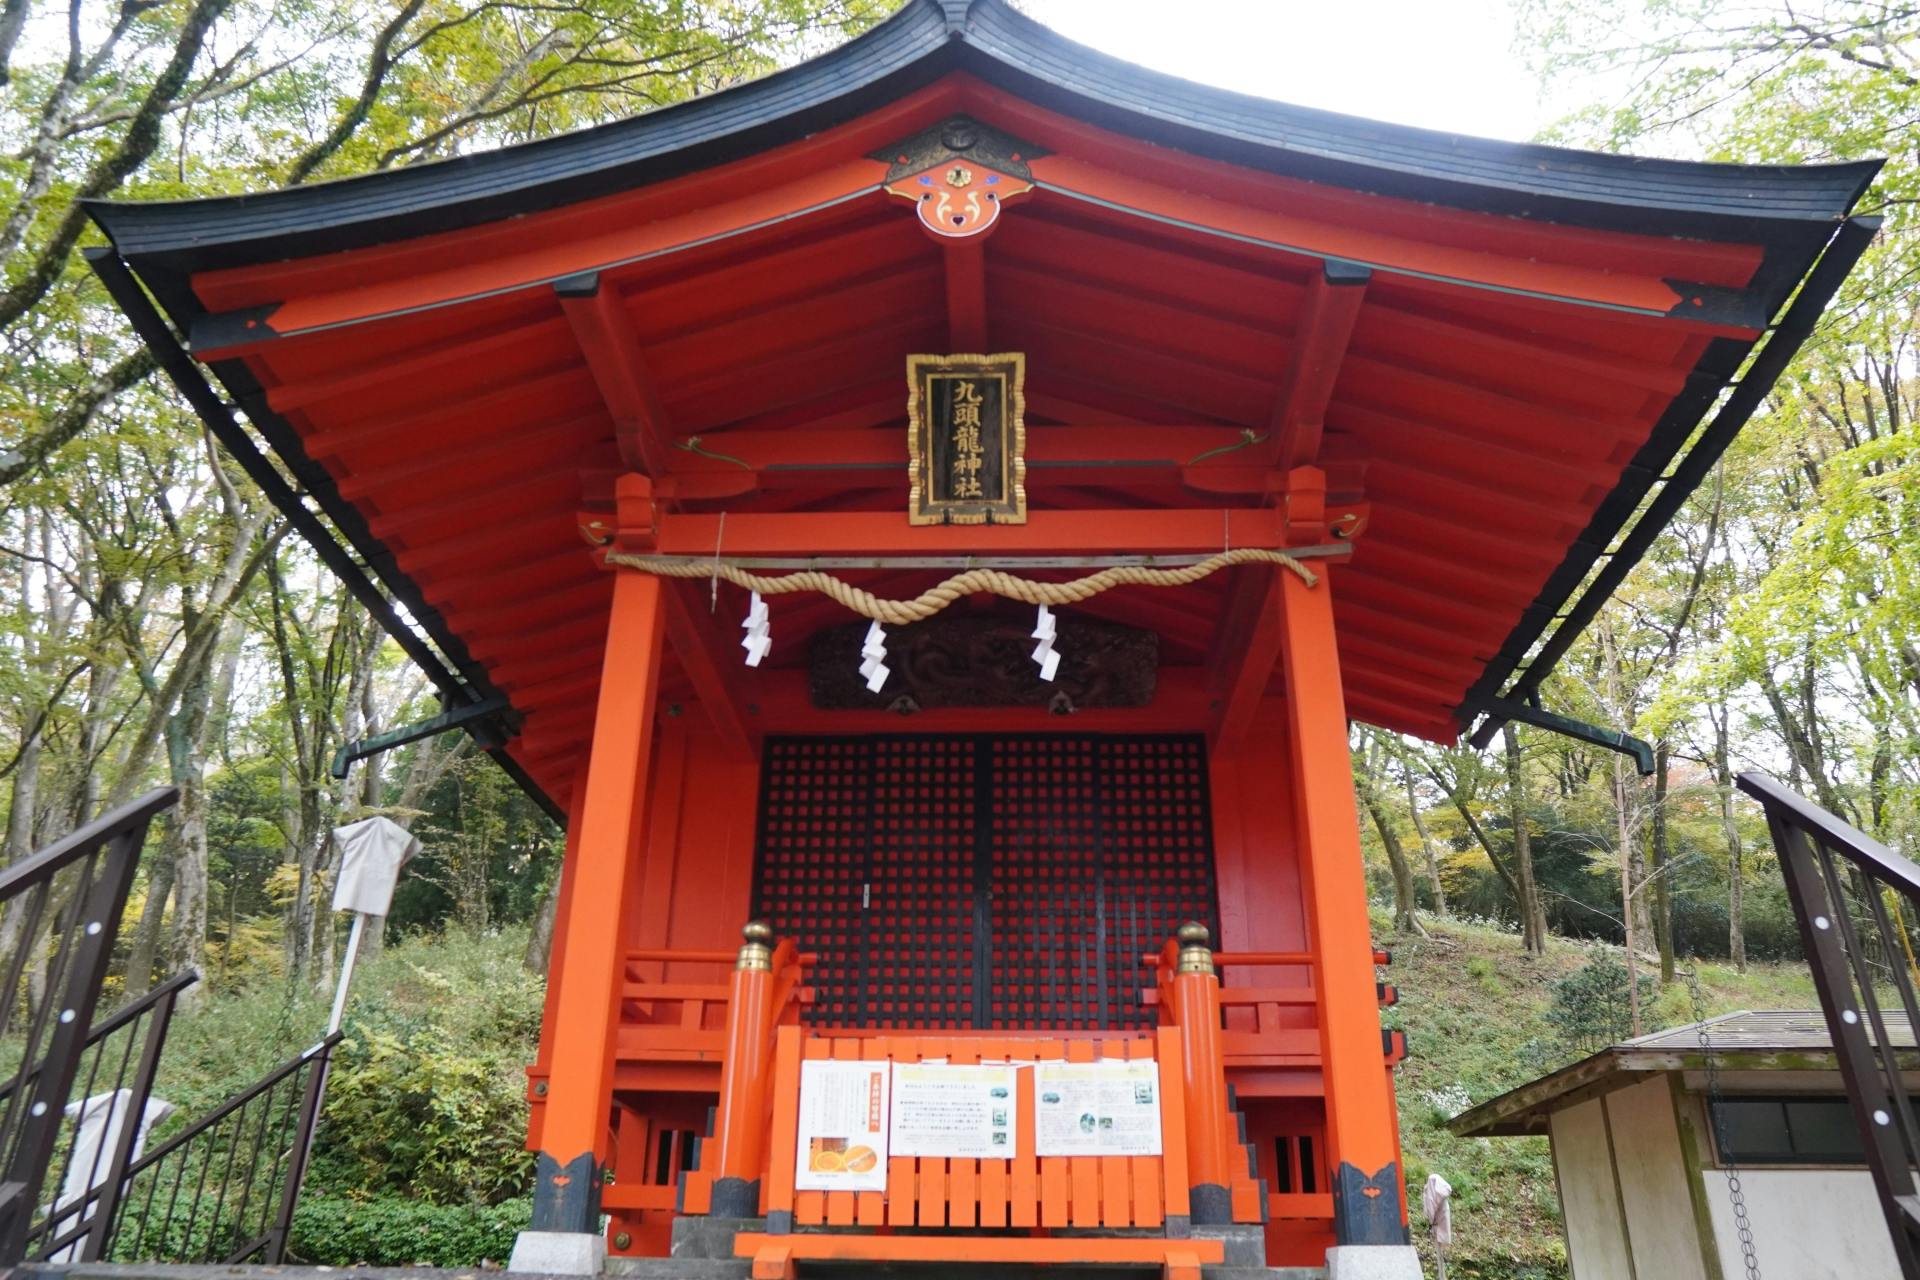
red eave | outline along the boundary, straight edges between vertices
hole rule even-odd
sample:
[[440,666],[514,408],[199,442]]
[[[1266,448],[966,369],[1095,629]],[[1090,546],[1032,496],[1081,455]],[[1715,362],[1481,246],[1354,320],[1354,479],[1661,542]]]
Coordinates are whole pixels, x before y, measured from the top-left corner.
[[[1137,505],[1247,509],[1260,505],[1259,453],[1192,459],[1274,425],[1324,257],[1374,269],[1335,349],[1314,457],[1371,504],[1371,523],[1332,578],[1353,716],[1443,740],[1458,731],[1455,709],[1717,337],[1752,338],[1753,330],[1666,314],[1682,301],[1668,280],[1744,286],[1760,262],[1759,248],[1579,229],[1365,195],[1179,155],[1063,118],[958,74],[838,130],[690,177],[509,222],[299,262],[206,272],[191,283],[213,313],[272,310],[204,357],[242,360],[272,405],[525,718],[513,755],[557,798],[584,752],[598,673],[607,584],[576,529],[575,512],[606,504],[633,432],[650,432],[686,512],[820,511],[900,512],[905,504],[903,355],[949,349],[959,329],[984,322],[987,347],[1028,353],[1031,503],[1037,512]],[[905,205],[882,193],[874,150],[960,109],[1051,151],[1032,163],[1038,191],[1007,210],[985,247],[971,305],[949,306],[950,266]],[[1160,630],[1172,680],[1197,679],[1218,636],[1226,587],[1222,581],[1169,593],[1119,592],[1088,609]],[[847,616],[815,599],[776,600],[769,706],[791,699],[810,631]],[[647,403],[625,406],[583,348],[583,324],[636,343]],[[607,310],[568,313],[552,282],[597,269]],[[694,696],[696,679],[676,666],[664,684],[668,698]],[[906,575],[885,585],[910,594],[930,575]],[[730,632],[739,601],[727,597],[717,629]]]

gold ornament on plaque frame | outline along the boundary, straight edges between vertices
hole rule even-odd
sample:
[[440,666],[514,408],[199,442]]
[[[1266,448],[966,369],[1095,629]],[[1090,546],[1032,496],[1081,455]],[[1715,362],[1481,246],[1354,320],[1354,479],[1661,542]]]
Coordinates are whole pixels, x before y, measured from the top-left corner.
[[909,387],[910,524],[1022,524],[1026,522],[1024,392],[1025,357],[1021,352],[984,355],[911,355],[906,358]]

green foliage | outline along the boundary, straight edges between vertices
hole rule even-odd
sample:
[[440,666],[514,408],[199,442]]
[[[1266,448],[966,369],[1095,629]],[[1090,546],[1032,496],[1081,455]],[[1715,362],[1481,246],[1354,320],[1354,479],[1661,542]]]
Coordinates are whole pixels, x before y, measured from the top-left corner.
[[[1610,952],[1599,952],[1580,970],[1552,982],[1546,1019],[1569,1048],[1581,1053],[1594,1052],[1632,1036],[1631,995],[1633,987],[1626,966]],[[1653,1000],[1657,983],[1643,973],[1637,977],[1643,1011],[1643,1030],[1659,1029],[1644,1022],[1644,1012]]]
[[441,1205],[388,1197],[362,1200],[308,1194],[299,1204],[289,1242],[291,1260],[321,1266],[428,1266],[465,1269],[486,1261],[502,1262],[510,1256],[516,1234],[531,1223],[531,1198],[518,1198],[491,1205]]
[[526,1191],[533,1161],[523,1146],[526,1132],[525,1067],[533,1060],[541,1017],[543,984],[519,965],[521,937],[481,938],[457,935],[439,946],[408,945],[383,956],[348,1021],[326,1103],[322,1141],[317,1143],[311,1185],[324,1194],[404,1195],[432,1204],[496,1203]]
[[[527,1120],[524,1069],[535,1057],[545,984],[520,966],[525,932],[508,930],[481,936],[455,931],[399,941],[360,968],[336,1055],[307,1189],[321,1198],[395,1196],[441,1206],[500,1202],[527,1192],[532,1160],[523,1149]],[[176,1019],[155,1091],[179,1106],[176,1118],[157,1138],[200,1115],[312,1043],[326,1019],[330,993],[315,989],[289,997],[277,983],[261,992],[217,995]]]

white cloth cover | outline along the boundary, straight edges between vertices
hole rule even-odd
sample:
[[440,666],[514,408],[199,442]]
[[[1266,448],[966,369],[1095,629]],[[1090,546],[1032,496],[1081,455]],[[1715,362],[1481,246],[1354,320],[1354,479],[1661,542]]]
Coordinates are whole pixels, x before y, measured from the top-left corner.
[[334,911],[353,911],[376,916],[387,915],[401,867],[422,848],[419,842],[411,833],[386,817],[376,816],[333,829],[332,836],[341,853],[341,865],[332,903]]
[[[122,1127],[131,1110],[133,1091],[121,1089],[71,1103],[64,1109],[68,1119],[76,1121],[77,1135],[54,1212],[80,1205],[88,1193],[102,1187],[109,1177],[114,1149],[121,1139]],[[150,1096],[140,1116],[128,1160],[138,1160],[150,1129],[173,1113],[175,1104]],[[83,1219],[81,1212],[65,1215],[54,1227],[50,1236],[56,1240],[92,1216],[88,1208]],[[58,1264],[78,1260],[80,1242],[75,1242],[48,1259]]]
[[1438,1174],[1429,1174],[1422,1192],[1422,1206],[1430,1224],[1432,1238],[1437,1245],[1444,1247],[1452,1243],[1452,1230],[1450,1212],[1450,1198],[1452,1189],[1449,1183]]

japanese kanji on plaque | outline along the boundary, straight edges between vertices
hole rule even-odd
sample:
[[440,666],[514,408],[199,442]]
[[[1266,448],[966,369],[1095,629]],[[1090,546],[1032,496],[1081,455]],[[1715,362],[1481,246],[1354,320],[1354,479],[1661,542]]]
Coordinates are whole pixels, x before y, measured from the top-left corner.
[[1024,354],[1007,353],[990,355],[912,355],[907,358],[909,386],[910,523],[1024,523],[1026,519],[1024,440]]

